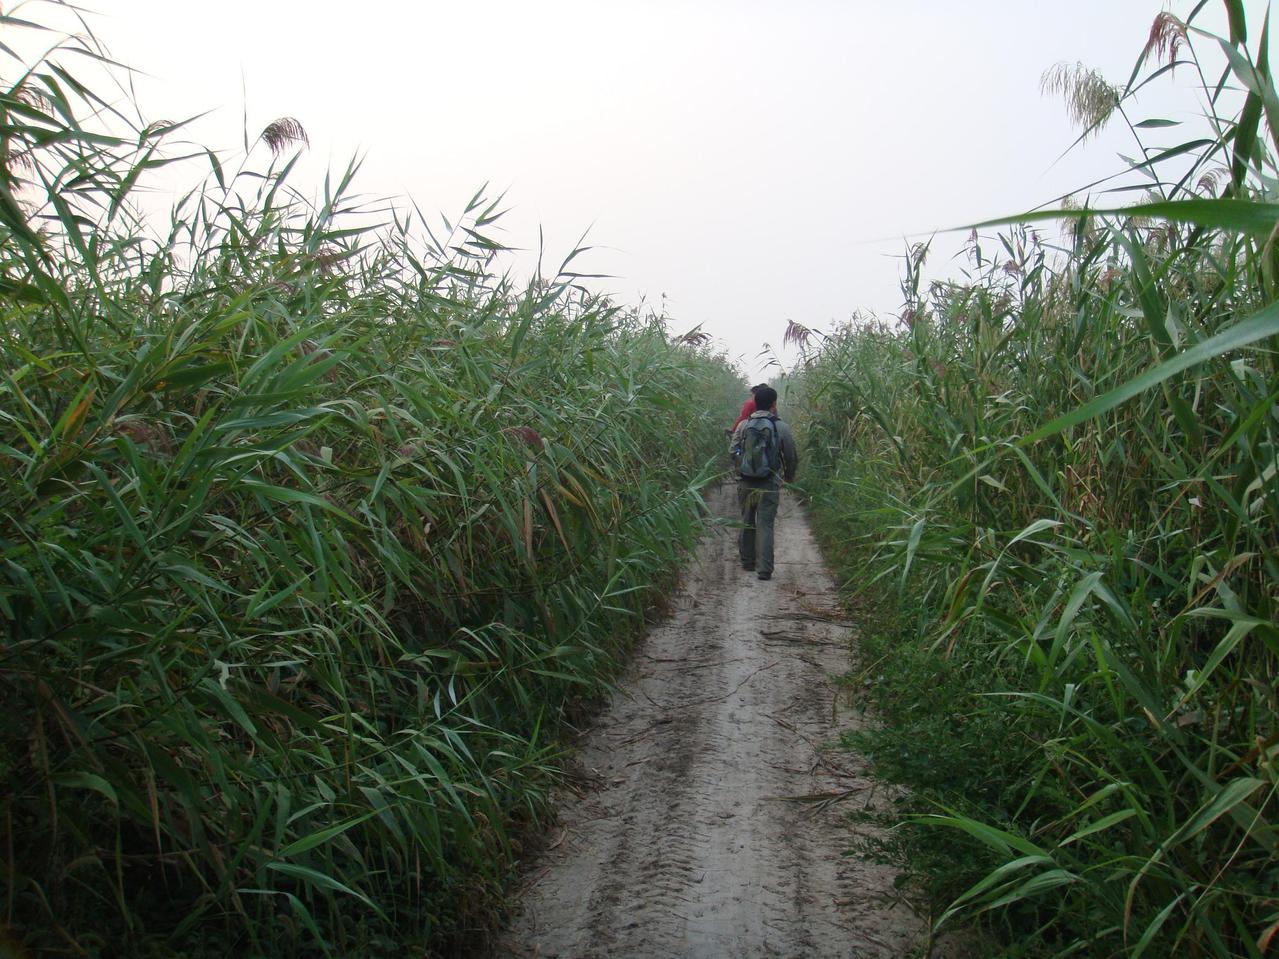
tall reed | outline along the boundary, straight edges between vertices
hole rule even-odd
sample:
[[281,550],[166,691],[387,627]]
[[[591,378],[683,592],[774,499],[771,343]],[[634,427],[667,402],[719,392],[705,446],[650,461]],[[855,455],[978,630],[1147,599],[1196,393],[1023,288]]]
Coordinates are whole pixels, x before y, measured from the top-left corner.
[[[37,64],[8,63],[0,107],[0,783],[0,899],[8,944],[84,956],[241,950],[253,955],[400,954],[412,942],[446,950],[490,925],[524,825],[542,816],[565,712],[604,689],[656,588],[667,583],[705,515],[700,496],[724,415],[743,388],[736,372],[705,347],[668,336],[663,319],[620,307],[579,287],[570,258],[556,276],[521,284],[501,272],[497,206],[476,196],[461,217],[432,232],[419,217],[384,212],[384,226],[348,196],[354,168],[330,180],[317,207],[299,202],[289,179],[306,132],[290,117],[269,125],[237,170],[214,151],[193,151],[208,173],[157,232],[134,204],[156,169],[185,154],[169,124],[132,127],[70,69],[76,53],[99,58],[91,39],[67,39]],[[1,14],[0,30],[31,30],[13,14]]]
[[[1024,220],[995,238],[973,232],[964,281],[925,283],[922,248],[911,252],[901,319],[844,328],[808,352],[797,379],[811,469],[804,485],[835,555],[860,578],[862,596],[888,602],[883,635],[869,638],[864,676],[889,723],[860,739],[884,773],[915,787],[886,851],[912,863],[943,928],[958,916],[979,917],[1007,940],[1006,954],[1248,956],[1271,954],[1279,931],[1279,532],[1279,319],[1274,272],[1276,91],[1267,61],[1267,28],[1249,44],[1242,3],[1228,2],[1231,35],[1215,38],[1195,25],[1202,3],[1184,21],[1161,14],[1129,84],[1089,124],[1128,114],[1134,92],[1178,62],[1181,76],[1202,81],[1210,109],[1231,82],[1247,92],[1238,116],[1209,115],[1213,135],[1170,147],[1147,146],[1135,166],[1153,180],[1151,201],[1126,211],[1067,208]],[[1066,249],[1052,252],[1030,224],[1047,216],[1072,222]],[[1225,53],[1226,75],[1218,84],[1204,63],[1209,52]],[[1131,126],[1138,133],[1173,125],[1152,117]]]

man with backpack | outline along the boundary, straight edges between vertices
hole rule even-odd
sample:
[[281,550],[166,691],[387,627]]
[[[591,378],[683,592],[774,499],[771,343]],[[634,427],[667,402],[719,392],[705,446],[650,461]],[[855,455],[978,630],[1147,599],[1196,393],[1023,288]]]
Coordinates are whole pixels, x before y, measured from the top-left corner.
[[793,481],[798,465],[796,446],[789,428],[776,415],[777,393],[772,387],[760,386],[754,394],[756,411],[737,425],[730,443],[730,452],[739,473],[738,501],[744,526],[739,539],[739,555],[744,569],[756,571],[759,580],[770,580],[774,569],[774,526],[783,482]]

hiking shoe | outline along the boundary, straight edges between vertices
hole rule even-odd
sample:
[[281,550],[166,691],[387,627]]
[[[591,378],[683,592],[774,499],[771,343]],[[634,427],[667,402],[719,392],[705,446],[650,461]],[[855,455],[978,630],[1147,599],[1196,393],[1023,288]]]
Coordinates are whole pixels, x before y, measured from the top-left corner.
[[756,567],[755,563],[742,563],[743,570],[750,571],[755,571]]
[[770,580],[773,574],[766,572],[759,572],[756,577],[760,580]]

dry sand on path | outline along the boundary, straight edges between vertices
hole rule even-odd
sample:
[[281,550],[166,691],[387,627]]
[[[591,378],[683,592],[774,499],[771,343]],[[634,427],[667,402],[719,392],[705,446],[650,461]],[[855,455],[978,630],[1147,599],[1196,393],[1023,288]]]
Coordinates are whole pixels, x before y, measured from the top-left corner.
[[[578,791],[564,793],[558,819],[542,853],[528,867],[517,915],[496,954],[523,957],[903,957],[916,952],[927,939],[925,924],[895,899],[892,870],[845,854],[855,834],[846,813],[874,801],[874,784],[858,756],[819,748],[859,722],[833,679],[849,669],[850,628],[842,624],[833,584],[795,497],[785,494],[777,525],[777,568],[772,581],[762,582],[738,565],[734,529],[716,528],[703,540],[683,580],[671,617],[642,640],[612,702],[577,745],[576,761],[584,775]],[[719,516],[733,516],[736,492],[727,485],[711,493],[710,504]]]

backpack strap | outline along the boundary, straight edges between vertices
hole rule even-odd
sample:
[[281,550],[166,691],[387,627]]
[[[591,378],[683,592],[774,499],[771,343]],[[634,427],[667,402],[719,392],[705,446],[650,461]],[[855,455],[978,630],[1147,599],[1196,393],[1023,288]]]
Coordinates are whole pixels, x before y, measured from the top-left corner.
[[[774,446],[777,458],[777,468],[773,471],[776,476],[780,478],[784,468],[784,458],[782,453],[780,433],[778,427],[779,417],[773,413],[769,413],[766,418],[770,423]],[[773,465],[770,463],[770,470]]]

